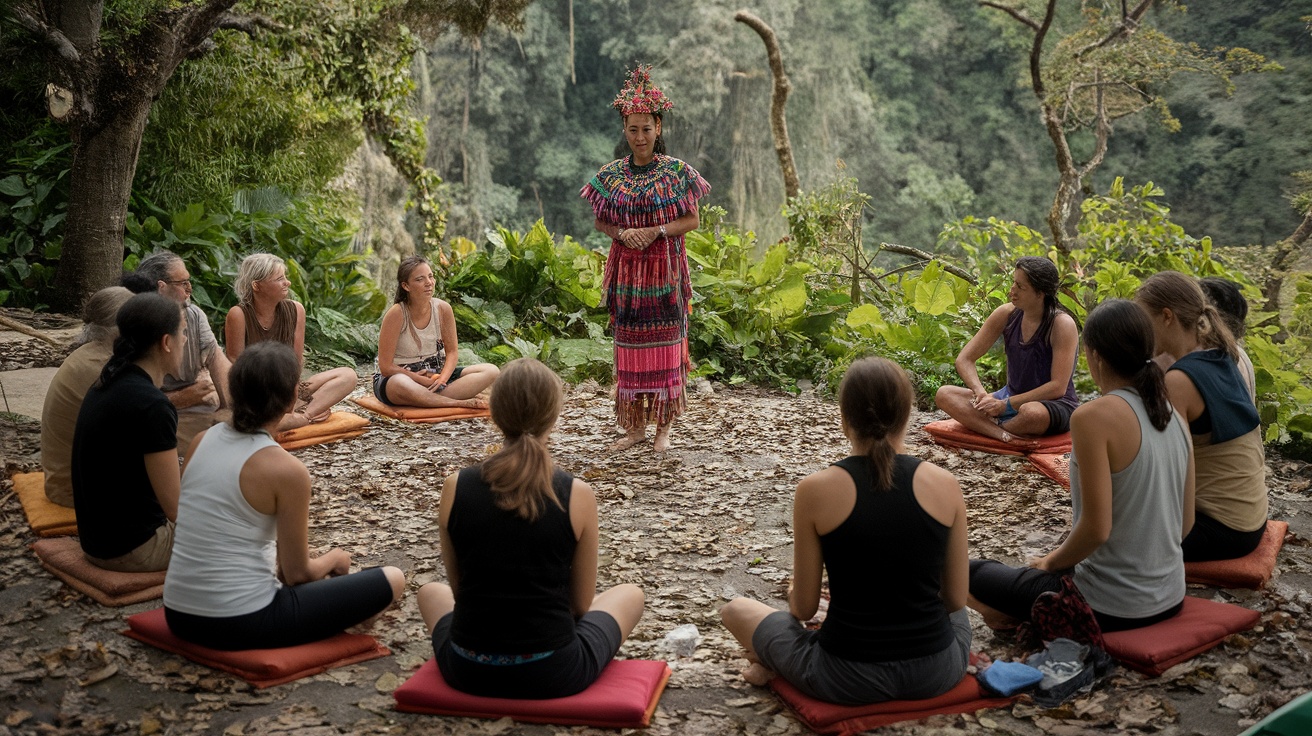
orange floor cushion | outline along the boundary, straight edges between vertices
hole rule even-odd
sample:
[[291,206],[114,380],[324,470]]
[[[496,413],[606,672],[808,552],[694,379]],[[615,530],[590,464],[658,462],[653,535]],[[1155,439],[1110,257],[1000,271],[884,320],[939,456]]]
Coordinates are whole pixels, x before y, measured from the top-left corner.
[[361,436],[370,422],[368,418],[349,412],[333,412],[326,420],[295,429],[279,433],[275,438],[284,449],[291,450],[321,444],[329,443]]
[[1037,471],[1048,477],[1069,490],[1070,484],[1069,463],[1070,455],[1065,453],[1060,454],[1052,453],[1033,453],[1026,456]]
[[40,540],[31,545],[42,566],[72,588],[88,596],[104,606],[117,607],[157,599],[162,596],[165,571],[135,573],[110,571],[96,566],[87,561],[77,537],[60,537]]
[[974,676],[968,674],[957,686],[940,696],[922,700],[899,700],[861,706],[844,706],[820,701],[801,692],[781,677],[775,677],[770,682],[770,687],[808,728],[820,734],[839,734],[845,736],[899,722],[922,719],[933,715],[975,712],[982,709],[1004,707],[1015,701],[1016,697],[997,697],[984,694]]
[[1233,604],[1186,596],[1181,613],[1169,619],[1143,628],[1103,634],[1107,653],[1129,668],[1151,676],[1158,676],[1171,667],[1217,646],[1228,636],[1253,628],[1261,618],[1259,612]]
[[1236,559],[1201,562],[1185,562],[1186,582],[1218,587],[1258,589],[1264,586],[1273,574],[1279,552],[1283,545],[1288,526],[1284,521],[1268,520],[1263,538],[1257,548],[1246,556]]
[[954,419],[946,419],[925,424],[924,429],[936,443],[949,447],[1008,455],[1025,455],[1034,453],[1057,454],[1071,452],[1071,438],[1069,432],[1044,437],[1036,438],[1037,446],[1033,449],[1023,449],[977,433],[966,428]]
[[453,407],[449,408],[435,408],[396,406],[385,404],[369,393],[360,397],[351,398],[350,401],[365,409],[391,418],[414,423],[434,423],[469,418],[490,417],[490,412],[486,409],[477,409]]
[[389,655],[391,651],[369,635],[342,633],[321,641],[286,648],[233,651],[216,650],[190,643],[175,637],[168,628],[163,607],[127,617],[129,628],[121,633],[129,637],[212,668],[228,672],[260,688],[282,684],[340,667]]
[[568,697],[544,700],[495,698],[470,695],[454,689],[445,682],[434,660],[430,659],[394,693],[397,711],[450,716],[497,719],[508,716],[517,721],[561,725],[585,725],[608,728],[641,728],[649,725],[671,673],[665,662],[645,660],[615,660],[608,665],[597,680],[583,692]]
[[12,479],[14,490],[20,501],[32,529],[40,537],[51,537],[77,535],[76,515],[74,509],[53,503],[46,497],[44,487],[44,472],[14,474]]

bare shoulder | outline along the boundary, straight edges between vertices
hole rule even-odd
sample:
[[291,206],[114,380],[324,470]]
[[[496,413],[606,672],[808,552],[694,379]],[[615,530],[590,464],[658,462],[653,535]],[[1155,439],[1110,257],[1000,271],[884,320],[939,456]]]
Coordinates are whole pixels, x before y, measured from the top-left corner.
[[1074,338],[1078,333],[1078,329],[1073,317],[1064,311],[1058,310],[1054,316],[1053,330],[1054,334],[1059,337],[1067,337]]
[[573,479],[571,489],[571,498],[577,497],[586,500],[588,500],[595,504],[596,497],[594,489],[586,482],[576,477]]
[[276,445],[260,449],[251,456],[242,472],[251,471],[261,483],[267,483],[274,488],[303,487],[309,485],[310,475],[306,466],[280,446]]
[[1126,401],[1118,396],[1108,394],[1080,404],[1071,415],[1071,423],[1073,430],[1077,425],[1084,427],[1109,426],[1108,423],[1121,422],[1134,415],[1134,411]]
[[806,476],[798,483],[796,492],[799,500],[803,498],[813,499],[823,496],[836,487],[840,487],[844,483],[854,487],[854,483],[848,473],[837,466],[832,465]]

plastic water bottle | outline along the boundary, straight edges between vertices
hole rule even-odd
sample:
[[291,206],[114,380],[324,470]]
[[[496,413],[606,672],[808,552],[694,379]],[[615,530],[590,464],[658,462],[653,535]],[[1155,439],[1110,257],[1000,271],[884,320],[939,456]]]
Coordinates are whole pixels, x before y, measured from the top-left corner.
[[696,626],[692,624],[685,624],[677,627],[667,633],[663,640],[662,646],[677,657],[688,657],[692,656],[701,640],[699,632]]

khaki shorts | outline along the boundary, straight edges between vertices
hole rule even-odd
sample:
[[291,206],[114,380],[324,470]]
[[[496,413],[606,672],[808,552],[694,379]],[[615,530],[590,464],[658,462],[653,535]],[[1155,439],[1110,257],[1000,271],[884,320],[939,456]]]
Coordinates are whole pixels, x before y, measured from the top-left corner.
[[149,572],[166,570],[169,564],[174,535],[175,524],[171,521],[167,521],[157,529],[154,536],[132,551],[124,555],[106,560],[85,555],[86,559],[94,565],[103,569],[120,572]]

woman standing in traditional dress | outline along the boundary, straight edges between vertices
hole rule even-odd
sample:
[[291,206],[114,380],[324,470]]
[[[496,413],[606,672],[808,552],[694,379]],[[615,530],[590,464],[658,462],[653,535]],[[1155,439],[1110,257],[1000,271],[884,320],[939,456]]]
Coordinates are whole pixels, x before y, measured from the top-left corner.
[[650,80],[650,66],[637,66],[629,75],[625,85],[612,104],[622,116],[625,138],[633,154],[605,165],[580,192],[593,205],[596,229],[612,238],[603,281],[603,300],[610,312],[615,346],[617,423],[627,434],[610,449],[620,451],[645,440],[646,424],[657,423],[654,448],[658,454],[669,449],[670,425],[686,406],[685,387],[689,362],[687,334],[691,287],[683,235],[700,226],[696,202],[711,189],[699,173],[685,162],[664,154],[662,116],[673,104]]

